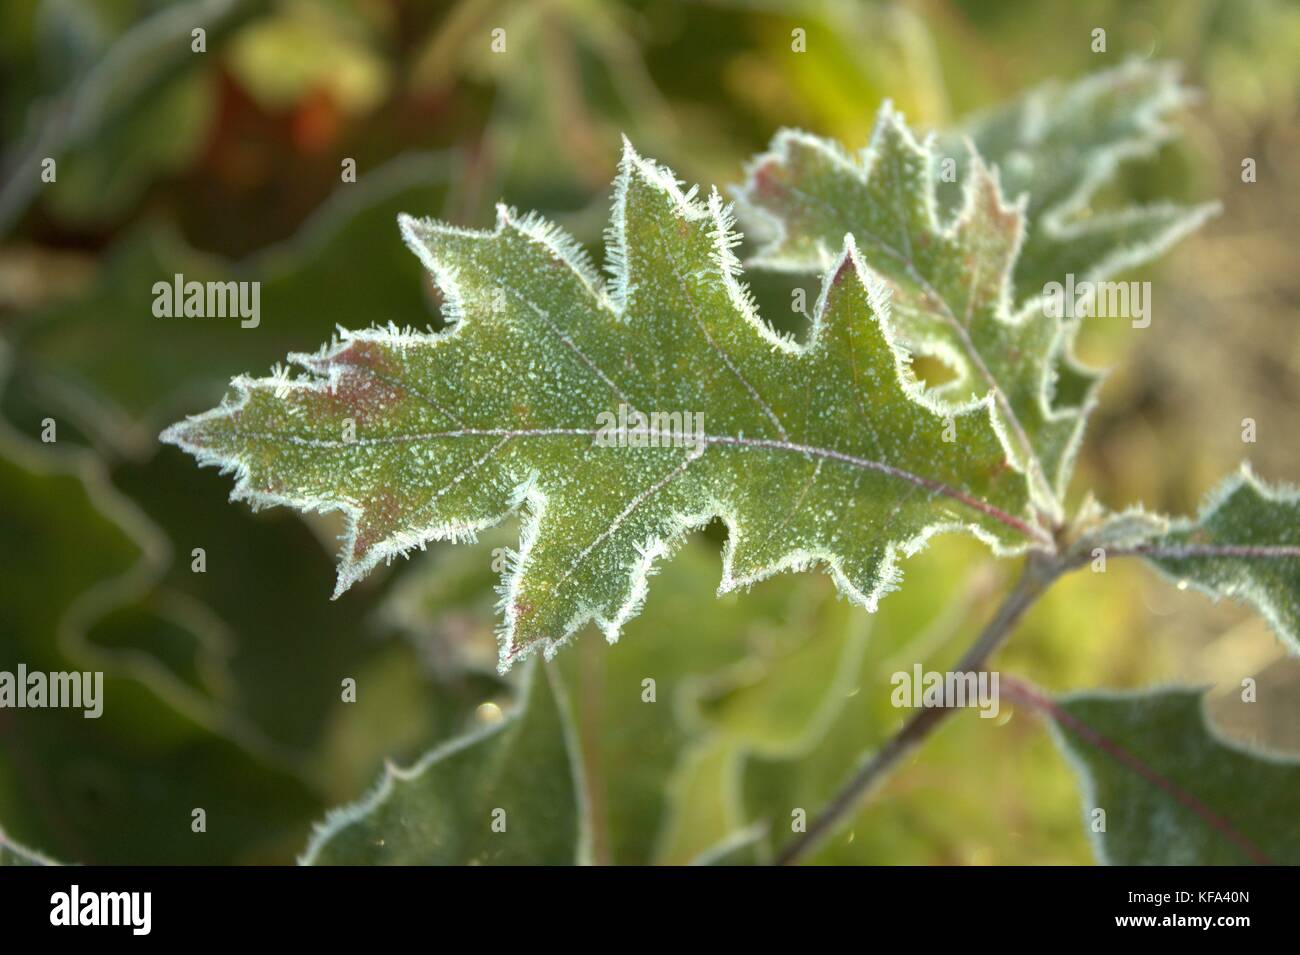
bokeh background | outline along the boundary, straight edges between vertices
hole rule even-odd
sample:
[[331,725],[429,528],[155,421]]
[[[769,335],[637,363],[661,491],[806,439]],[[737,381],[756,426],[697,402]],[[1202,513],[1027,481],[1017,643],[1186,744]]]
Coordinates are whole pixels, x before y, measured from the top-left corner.
[[[7,0],[0,8],[0,669],[104,669],[109,703],[100,721],[66,711],[0,711],[0,829],[65,862],[291,862],[326,809],[360,796],[387,760],[408,764],[432,745],[508,712],[515,689],[494,673],[493,549],[510,543],[513,527],[466,547],[435,546],[330,602],[338,522],[226,503],[230,481],[155,441],[162,425],[215,404],[232,374],[265,371],[291,350],[314,350],[339,325],[439,325],[437,294],[396,234],[399,210],[485,227],[498,200],[556,218],[600,257],[621,133],[690,182],[731,184],[779,126],[798,126],[861,147],[880,101],[890,97],[914,125],[938,128],[1049,78],[1072,79],[1132,57],[1177,59],[1202,98],[1178,120],[1183,136],[1125,171],[1099,201],[1220,198],[1224,213],[1141,275],[1155,284],[1153,326],[1085,322],[1079,350],[1088,363],[1115,367],[1091,423],[1072,494],[1184,513],[1246,457],[1267,480],[1300,480],[1300,274],[1294,249],[1300,201],[1300,5],[1285,0],[794,2],[295,0]],[[646,611],[611,649],[590,631],[561,653],[591,785],[597,861],[685,862],[755,817],[819,805],[859,755],[897,729],[903,714],[888,705],[889,674],[917,662],[943,670],[989,615],[1012,572],[971,541],[945,537],[905,566],[906,584],[873,618],[835,599],[829,580],[813,574],[767,581],[742,598],[715,599],[721,532],[710,528],[654,580]],[[1053,690],[1183,683],[1210,686],[1209,712],[1226,734],[1300,754],[1300,670],[1254,614],[1175,589],[1142,567],[1114,562],[1107,573],[1070,576],[1029,616],[999,665]],[[958,714],[815,861],[875,863],[1091,863],[1076,777],[1032,714],[1006,706],[996,721]],[[261,281],[262,324],[153,318],[151,286],[174,275]],[[797,333],[787,284],[755,280],[768,319]],[[656,674],[661,705],[646,708],[626,688]],[[1259,680],[1259,703],[1241,706],[1237,687],[1246,675]],[[39,160],[57,158],[57,182],[40,183]],[[207,809],[208,833],[190,832],[192,808]],[[1108,30],[1107,53],[1089,50],[1094,27]],[[1241,182],[1242,158],[1257,160],[1258,182]],[[340,701],[342,679],[358,680],[357,702]],[[206,52],[190,52],[193,26],[206,28]],[[807,53],[791,52],[793,28],[807,31]],[[1257,421],[1257,442],[1242,444],[1245,417]],[[207,573],[192,572],[193,548],[205,549]],[[490,52],[496,28],[505,29],[506,52]],[[58,441],[38,440],[52,418]],[[349,157],[358,181],[340,181]]]

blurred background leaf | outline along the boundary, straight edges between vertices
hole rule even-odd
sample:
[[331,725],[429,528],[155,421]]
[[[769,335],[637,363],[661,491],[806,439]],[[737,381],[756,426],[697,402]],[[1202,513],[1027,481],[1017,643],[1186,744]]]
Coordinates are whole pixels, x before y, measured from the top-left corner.
[[587,862],[589,816],[567,698],[558,675],[536,659],[524,667],[521,690],[510,714],[492,725],[434,748],[412,768],[387,770],[380,785],[361,802],[334,810],[314,835],[303,864],[526,865],[568,865]]
[[1300,761],[1225,742],[1205,725],[1199,691],[1164,689],[1140,694],[1077,693],[1056,703],[1044,702],[1062,748],[1072,755],[1084,787],[1083,808],[1099,857],[1119,865],[1235,865],[1245,863],[1295,865],[1300,857],[1300,830],[1294,819],[1300,785]]

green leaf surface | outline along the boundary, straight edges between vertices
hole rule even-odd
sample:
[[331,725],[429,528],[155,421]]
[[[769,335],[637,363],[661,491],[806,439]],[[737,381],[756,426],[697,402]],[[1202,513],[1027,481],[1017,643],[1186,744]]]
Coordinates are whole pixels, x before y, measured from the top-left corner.
[[1052,369],[1066,345],[1062,323],[1035,310],[1012,315],[1010,277],[1024,229],[1020,211],[1005,202],[994,174],[977,159],[969,176],[961,215],[949,226],[939,221],[934,193],[933,154],[917,141],[890,106],[883,106],[870,146],[859,163],[830,142],[792,131],[779,133],[770,151],[750,164],[748,182],[740,192],[741,206],[763,231],[777,233],[755,256],[758,267],[804,272],[826,267],[847,233],[856,240],[864,263],[887,283],[894,325],[909,350],[939,358],[958,375],[932,391],[955,407],[977,396],[993,395],[999,427],[1018,466],[1030,475],[1038,505],[1055,516],[1059,511],[1058,495],[1083,427],[1079,411],[1052,407]]
[[510,864],[565,865],[586,861],[588,830],[586,799],[566,699],[557,674],[536,660],[524,670],[524,689],[514,711],[497,725],[454,740],[433,751],[410,769],[389,768],[376,790],[361,802],[334,811],[317,832],[302,859],[302,864]]
[[[1205,721],[1200,690],[1163,689],[1128,693],[1081,693],[1054,702],[1038,698],[1033,704],[1051,716],[1059,745],[1070,757],[1084,785],[1084,819],[1098,857],[1106,863],[1124,865],[1228,865],[1252,863],[1293,864],[1300,862],[1300,760],[1275,756],[1223,739]],[[1094,811],[1103,809],[1105,832],[1098,831],[1100,816]]]
[[[1070,353],[1077,326],[1044,313],[1039,296],[1045,282],[1076,272],[1078,281],[1100,279],[1117,269],[1145,261],[1204,220],[1210,208],[1130,210],[1077,223],[1072,219],[1123,158],[1150,150],[1160,128],[1155,118],[1182,95],[1170,71],[1135,67],[1094,77],[1061,92],[1047,90],[975,122],[969,132],[971,145],[957,150],[952,140],[918,142],[889,103],[882,108],[870,144],[860,158],[848,155],[836,143],[790,129],[778,133],[769,151],[750,162],[746,183],[738,189],[740,214],[765,241],[752,260],[758,268],[807,273],[821,269],[836,255],[846,233],[854,236],[866,265],[884,279],[891,291],[894,324],[903,342],[915,353],[936,357],[957,376],[932,390],[938,401],[961,401],[991,392],[1012,455],[1030,477],[1039,507],[1056,517],[1099,375],[1079,364]],[[941,161],[959,158],[958,188],[944,188]],[[1022,196],[1014,206],[1004,196]]]
[[898,561],[940,530],[967,529],[1002,553],[1019,552],[1045,535],[1031,523],[1027,483],[1006,456],[988,400],[969,402],[947,416],[922,399],[891,336],[883,289],[863,267],[851,241],[827,274],[812,337],[804,346],[777,336],[757,317],[739,280],[730,215],[715,190],[706,204],[681,191],[671,172],[640,157],[628,146],[616,185],[606,288],[571,240],[552,226],[502,208],[494,231],[478,232],[403,217],[402,233],[442,288],[450,330],[436,335],[382,328],[350,333],[318,353],[289,356],[302,373],[238,379],[221,407],[168,428],[162,438],[236,475],[236,499],[345,512],[349,525],[336,590],[339,594],[379,563],[436,539],[465,540],[516,510],[524,515],[521,545],[503,579],[502,667],[539,648],[554,649],[590,619],[612,640],[641,605],[654,564],[675,552],[686,531],[719,516],[730,529],[720,590],[725,593],[782,571],[824,565],[847,596],[870,609],[899,581]]
[[1266,618],[1277,635],[1292,653],[1300,653],[1300,491],[1291,487],[1272,487],[1260,481],[1246,466],[1240,474],[1224,482],[1206,501],[1195,520],[1173,521],[1168,532],[1132,548],[1185,588],[1189,584],[1215,598],[1228,597],[1253,607]]

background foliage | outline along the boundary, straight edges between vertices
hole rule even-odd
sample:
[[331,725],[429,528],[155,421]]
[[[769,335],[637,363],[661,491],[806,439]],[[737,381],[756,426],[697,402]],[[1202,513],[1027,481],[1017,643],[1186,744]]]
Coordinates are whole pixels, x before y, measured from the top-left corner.
[[[438,324],[438,300],[394,226],[399,210],[487,228],[496,200],[551,216],[598,251],[621,132],[690,181],[732,183],[779,126],[793,125],[860,147],[886,96],[918,127],[940,127],[1048,77],[1072,78],[1134,56],[1178,59],[1203,98],[1180,119],[1184,137],[1148,160],[1129,164],[1105,201],[1221,198],[1224,214],[1159,263],[1152,328],[1086,322],[1077,349],[1089,364],[1113,366],[1073,483],[1117,507],[1136,501],[1183,514],[1245,455],[1267,480],[1295,480],[1300,460],[1292,434],[1300,380],[1300,286],[1288,237],[1300,212],[1294,158],[1300,145],[1300,10],[1282,0],[1061,3],[497,2],[389,0],[15,0],[0,8],[0,337],[0,485],[0,668],[105,669],[111,703],[100,721],[53,711],[0,710],[0,827],[9,838],[57,859],[86,862],[257,862],[293,860],[327,809],[363,796],[388,761],[404,766],[462,731],[495,727],[492,745],[566,726],[580,743],[581,765],[550,780],[548,792],[580,778],[593,818],[580,850],[599,862],[689,861],[720,850],[744,853],[744,822],[821,804],[862,751],[889,736],[902,716],[888,704],[889,674],[919,661],[936,670],[950,664],[993,608],[1007,572],[970,541],[947,537],[907,565],[908,585],[870,617],[836,599],[823,576],[771,579],[743,598],[715,599],[720,531],[703,532],[657,579],[646,608],[612,650],[586,631],[528,697],[551,723],[515,728],[520,687],[494,674],[492,551],[509,537],[455,550],[442,546],[381,571],[330,603],[336,522],[228,506],[228,482],[155,442],[160,425],[216,403],[230,378],[326,340],[336,324]],[[999,663],[1052,691],[1206,684],[1208,719],[1233,738],[1300,753],[1300,669],[1254,614],[1177,590],[1142,567],[1115,562],[1106,574],[1069,576],[1031,613]],[[1031,712],[1007,706],[996,721],[959,713],[816,861],[890,863],[1091,862],[1075,775]],[[176,272],[262,281],[262,325],[153,318],[151,284]],[[787,281],[752,275],[766,317],[797,332]],[[45,155],[59,158],[56,186],[15,173]],[[1236,690],[1246,675],[1259,680],[1259,703],[1242,707]],[[188,52],[193,24],[208,24],[207,53]],[[1240,182],[1242,157],[1258,160],[1259,183]],[[640,703],[643,676],[656,676],[658,703]],[[1089,52],[1089,32],[1108,29],[1108,53]],[[38,443],[44,417],[57,419],[58,443]],[[208,833],[190,832],[193,807],[208,809]],[[506,28],[507,53],[488,52],[492,28]],[[342,158],[357,160],[358,183],[340,183]],[[1241,445],[1242,418],[1257,421],[1258,443]],[[357,703],[340,702],[340,680],[357,679]],[[793,28],[807,30],[808,54],[790,52]],[[209,570],[192,574],[189,554],[203,546]]]

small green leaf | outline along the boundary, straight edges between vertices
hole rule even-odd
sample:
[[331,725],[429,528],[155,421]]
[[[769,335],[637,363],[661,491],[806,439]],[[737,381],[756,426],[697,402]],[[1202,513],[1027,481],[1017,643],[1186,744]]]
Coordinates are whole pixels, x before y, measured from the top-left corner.
[[941,223],[936,208],[934,157],[927,144],[919,144],[889,104],[882,108],[869,148],[859,163],[828,141],[797,132],[782,131],[768,152],[750,164],[748,182],[740,193],[741,207],[761,230],[776,235],[755,256],[757,266],[798,272],[820,269],[833,259],[847,232],[854,237],[865,263],[888,284],[893,324],[909,350],[939,358],[958,375],[932,392],[938,403],[958,404],[991,393],[999,425],[1015,462],[1029,474],[1038,506],[1059,517],[1059,490],[1081,432],[1082,416],[1077,410],[1052,408],[1051,371],[1065,344],[1061,321],[1031,310],[1012,315],[1010,277],[1024,229],[1020,210],[1005,203],[994,173],[974,156],[961,212],[951,226]]
[[1090,492],[1085,498],[1073,520],[1074,527],[1078,529],[1079,544],[1077,549],[1085,558],[1093,555],[1094,549],[1099,548],[1109,553],[1113,550],[1123,553],[1125,549],[1140,546],[1169,531],[1171,523],[1166,516],[1148,511],[1140,505],[1131,507],[1121,512],[1107,511]]
[[[1077,325],[1044,314],[1039,296],[1045,284],[1074,272],[1078,281],[1095,280],[1150,258],[1204,220],[1214,207],[1158,207],[1080,219],[1080,209],[1124,158],[1150,151],[1164,132],[1158,117],[1184,97],[1171,70],[1134,66],[1095,77],[1061,91],[1051,87],[973,123],[969,147],[954,137],[918,142],[888,103],[882,108],[870,145],[861,158],[850,157],[833,142],[788,129],[778,134],[769,151],[750,162],[746,184],[738,190],[741,214],[767,241],[752,259],[756,267],[804,273],[821,269],[835,256],[846,233],[854,235],[865,263],[885,280],[893,294],[894,326],[909,349],[950,364],[958,377],[932,390],[936,400],[956,401],[991,392],[1013,458],[1028,473],[1039,506],[1056,517],[1100,374],[1079,364],[1070,353]],[[942,161],[956,161],[960,186],[944,187]],[[1003,195],[1021,197],[1013,206]]]
[[672,174],[626,147],[616,188],[606,288],[571,239],[537,218],[500,209],[495,231],[478,232],[402,217],[402,233],[441,285],[451,329],[436,335],[382,328],[352,333],[314,355],[289,356],[307,374],[235,379],[233,394],[220,407],[167,429],[162,438],[237,476],[234,499],[345,512],[349,524],[336,591],[340,594],[379,563],[436,539],[465,540],[516,510],[525,515],[521,545],[504,577],[502,667],[541,647],[549,652],[593,618],[612,641],[641,605],[654,564],[675,552],[687,531],[719,516],[729,527],[721,591],[741,588],[783,570],[825,566],[848,597],[870,609],[898,583],[898,556],[914,553],[936,531],[967,529],[1004,555],[1051,542],[1031,519],[1025,478],[1007,458],[987,398],[940,411],[921,395],[892,340],[883,289],[861,264],[851,239],[826,274],[814,330],[807,345],[779,337],[758,317],[738,276],[730,214],[715,190],[706,204],[681,191]]
[[409,769],[389,768],[375,792],[360,802],[334,811],[318,830],[302,859],[302,864],[524,864],[567,865],[586,861],[588,834],[587,808],[568,708],[557,674],[538,661],[524,669],[524,689],[514,711],[498,724],[454,740],[434,750]]
[[1119,694],[1086,692],[1056,701],[1034,698],[1032,704],[1050,714],[1058,743],[1073,761],[1084,785],[1084,820],[1100,860],[1122,865],[1219,865],[1251,863],[1296,864],[1300,861],[1300,828],[1296,794],[1300,789],[1300,761],[1259,752],[1221,738],[1205,723],[1200,690],[1163,689]]
[[1252,606],[1263,615],[1292,653],[1300,653],[1300,490],[1289,487],[1270,487],[1259,480],[1246,466],[1240,474],[1224,482],[1207,500],[1196,519],[1174,522],[1169,532],[1133,549],[1179,583],[1180,590],[1189,584],[1216,598],[1229,597]]

